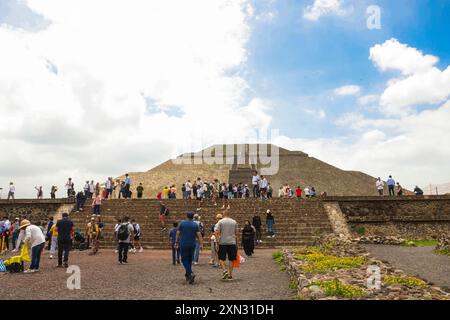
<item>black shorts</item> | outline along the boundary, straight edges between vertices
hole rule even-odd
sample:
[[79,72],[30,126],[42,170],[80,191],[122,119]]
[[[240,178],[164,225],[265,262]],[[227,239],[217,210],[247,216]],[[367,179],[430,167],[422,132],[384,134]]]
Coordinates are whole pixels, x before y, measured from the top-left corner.
[[225,261],[228,255],[228,261],[235,261],[237,257],[237,246],[235,245],[219,245],[218,256],[219,260],[224,261]]
[[134,238],[135,241],[139,241],[140,239],[140,235],[135,235]]

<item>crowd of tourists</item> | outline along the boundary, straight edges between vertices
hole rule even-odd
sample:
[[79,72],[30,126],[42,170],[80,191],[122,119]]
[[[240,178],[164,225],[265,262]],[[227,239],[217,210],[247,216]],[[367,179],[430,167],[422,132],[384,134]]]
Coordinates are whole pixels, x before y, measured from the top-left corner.
[[[392,175],[389,175],[388,179],[386,180],[386,184],[388,188],[388,192],[389,196],[393,197],[394,196],[403,196],[404,194],[404,190],[400,183],[397,180],[397,182],[393,179]],[[375,184],[379,196],[384,196],[385,182],[379,177],[378,177]],[[413,191],[416,196],[423,196],[424,194],[423,190],[416,185]]]

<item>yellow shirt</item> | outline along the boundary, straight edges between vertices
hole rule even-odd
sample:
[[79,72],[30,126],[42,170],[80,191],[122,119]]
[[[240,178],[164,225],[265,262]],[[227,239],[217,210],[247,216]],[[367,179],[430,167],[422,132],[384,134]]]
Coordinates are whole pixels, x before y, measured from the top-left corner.
[[50,233],[52,237],[56,237],[58,236],[58,232],[56,226],[56,222],[50,229]]

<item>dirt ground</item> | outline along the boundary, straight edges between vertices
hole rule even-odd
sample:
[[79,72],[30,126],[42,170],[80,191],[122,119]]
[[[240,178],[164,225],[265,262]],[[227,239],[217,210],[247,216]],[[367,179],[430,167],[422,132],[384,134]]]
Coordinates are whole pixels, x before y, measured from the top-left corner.
[[250,258],[235,272],[233,281],[221,281],[221,270],[208,265],[210,252],[203,252],[200,259],[200,264],[194,267],[194,272],[197,277],[194,285],[187,284],[184,278],[184,269],[181,265],[173,266],[171,262],[171,252],[163,250],[147,250],[142,253],[129,254],[128,265],[118,265],[116,253],[112,250],[102,250],[98,255],[90,256],[86,252],[72,251],[70,257],[69,264],[79,266],[81,273],[81,289],[69,290],[67,286],[67,280],[71,275],[64,269],[55,268],[57,260],[51,260],[47,251],[42,254],[40,272],[31,274],[0,274],[0,299],[47,299],[51,300],[62,299],[173,299],[177,300],[204,299],[248,299],[252,300],[265,299],[289,300],[293,298],[294,293],[288,288],[289,280],[287,273],[281,272],[272,259],[273,250],[267,249],[256,250],[254,257]]

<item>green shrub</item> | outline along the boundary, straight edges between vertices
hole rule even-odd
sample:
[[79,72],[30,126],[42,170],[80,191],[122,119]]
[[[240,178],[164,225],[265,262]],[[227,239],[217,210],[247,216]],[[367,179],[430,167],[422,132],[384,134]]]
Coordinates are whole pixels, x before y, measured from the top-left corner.
[[445,255],[450,256],[450,251],[445,249],[440,249],[442,250],[435,250],[435,253],[441,255]]
[[284,271],[286,270],[286,266],[284,264],[284,260],[282,251],[277,251],[273,253],[272,256],[275,261],[280,267],[280,271]]
[[332,280],[318,281],[313,283],[312,285],[316,285],[320,287],[324,292],[327,296],[331,296],[345,298],[350,299],[357,298],[361,297],[365,295],[365,291],[357,286],[346,284],[337,279]]
[[355,231],[358,235],[362,236],[366,234],[366,229],[363,227],[359,227],[355,229]]
[[416,247],[414,246],[436,246],[437,244],[437,240],[406,240],[401,243],[402,246]]
[[426,285],[426,282],[420,279],[413,277],[401,277],[387,276],[383,278],[383,282],[387,284],[399,284],[404,285],[410,287],[421,287]]
[[365,257],[361,256],[351,257],[339,257],[327,255],[320,253],[313,253],[309,254],[299,254],[295,255],[296,259],[308,262],[307,266],[302,266],[301,269],[303,272],[312,273],[322,273],[326,272],[330,270],[334,270],[348,268],[353,268],[362,266],[365,262]]

